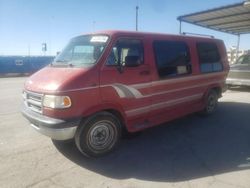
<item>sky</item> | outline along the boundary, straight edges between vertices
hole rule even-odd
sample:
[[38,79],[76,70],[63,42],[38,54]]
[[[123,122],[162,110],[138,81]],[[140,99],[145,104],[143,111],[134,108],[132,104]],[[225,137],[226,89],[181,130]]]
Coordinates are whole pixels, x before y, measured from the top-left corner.
[[[218,7],[241,2],[244,0],[212,0],[208,1],[196,0],[141,0],[53,0],[0,0],[0,55],[43,55],[42,48],[42,43],[47,43],[47,50],[46,55],[54,55],[63,48],[72,37],[85,33],[101,30],[108,30],[112,29],[119,30],[135,30],[135,6],[139,5],[139,31],[154,32],[174,34],[179,34],[179,23],[177,19],[178,16]],[[198,33],[212,35],[224,41],[228,49],[232,46],[236,46],[237,40],[236,36],[215,31],[184,23],[181,29],[186,32]],[[250,49],[250,35],[243,35],[241,38],[240,49]]]

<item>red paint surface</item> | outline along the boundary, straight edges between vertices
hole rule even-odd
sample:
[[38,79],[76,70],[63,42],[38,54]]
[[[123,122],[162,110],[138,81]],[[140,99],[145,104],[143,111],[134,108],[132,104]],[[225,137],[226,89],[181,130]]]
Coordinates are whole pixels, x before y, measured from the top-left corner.
[[[98,33],[109,35],[111,40],[97,64],[89,68],[73,68],[69,67],[65,68],[46,67],[30,77],[25,84],[25,89],[31,91],[39,93],[62,95],[70,96],[72,103],[72,107],[67,109],[59,110],[44,108],[42,114],[52,117],[65,119],[76,117],[85,117],[103,110],[115,110],[121,115],[125,125],[129,131],[135,131],[159,124],[200,110],[204,107],[204,98],[210,88],[216,87],[220,88],[224,87],[224,82],[229,69],[224,45],[222,41],[208,38],[168,35],[148,33],[113,31],[108,31]],[[170,78],[160,79],[156,70],[155,59],[153,51],[153,40],[164,40],[185,41],[190,49],[192,68],[192,74],[184,76]],[[116,67],[105,66],[105,62],[112,47],[119,37],[133,38],[142,40],[144,45],[144,65],[132,68],[125,67],[123,73],[119,73]],[[200,41],[210,41],[216,43],[219,50],[224,68],[224,72],[201,74],[200,72],[196,48],[196,42]],[[120,97],[117,91],[112,85],[121,84],[137,90],[144,97],[134,98]],[[140,74],[145,71],[149,72],[149,74]],[[197,97],[200,93],[201,97]]]

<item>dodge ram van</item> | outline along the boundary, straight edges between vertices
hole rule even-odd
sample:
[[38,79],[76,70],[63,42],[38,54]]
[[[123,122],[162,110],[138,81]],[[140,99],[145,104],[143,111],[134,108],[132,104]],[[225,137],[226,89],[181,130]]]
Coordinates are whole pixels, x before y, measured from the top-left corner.
[[205,114],[210,114],[214,112],[217,106],[218,99],[225,89],[225,82],[229,69],[224,43],[219,39],[189,36],[120,31],[106,31],[78,36],[72,39],[64,49],[54,60],[51,64],[29,77],[24,85],[22,113],[29,121],[35,130],[55,140],[65,140],[74,139],[77,147],[84,155],[91,157],[101,156],[115,148],[121,136],[122,131],[135,132],[196,112],[201,112]]

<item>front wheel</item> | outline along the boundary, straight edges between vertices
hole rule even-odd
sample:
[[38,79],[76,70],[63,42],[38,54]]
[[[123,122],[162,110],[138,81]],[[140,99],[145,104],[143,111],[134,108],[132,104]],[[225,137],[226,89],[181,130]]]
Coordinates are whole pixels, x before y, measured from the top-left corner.
[[214,90],[210,90],[206,98],[205,105],[205,107],[202,112],[203,115],[209,115],[213,113],[216,109],[218,104],[218,95],[216,91]]
[[118,143],[120,139],[121,133],[121,125],[119,119],[118,119],[112,114],[108,112],[100,112],[90,117],[79,126],[76,133],[75,138],[75,142],[77,147],[80,151],[82,153],[86,156],[91,157],[98,157],[103,155],[113,150]]

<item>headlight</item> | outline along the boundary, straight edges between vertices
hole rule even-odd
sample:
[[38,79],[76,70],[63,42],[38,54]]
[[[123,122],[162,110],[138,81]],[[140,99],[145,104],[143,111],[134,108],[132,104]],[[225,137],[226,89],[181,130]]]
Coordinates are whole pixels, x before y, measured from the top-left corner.
[[70,97],[66,96],[59,96],[49,95],[45,95],[43,99],[43,105],[44,107],[55,108],[63,109],[64,108],[69,108],[71,105],[71,101]]

